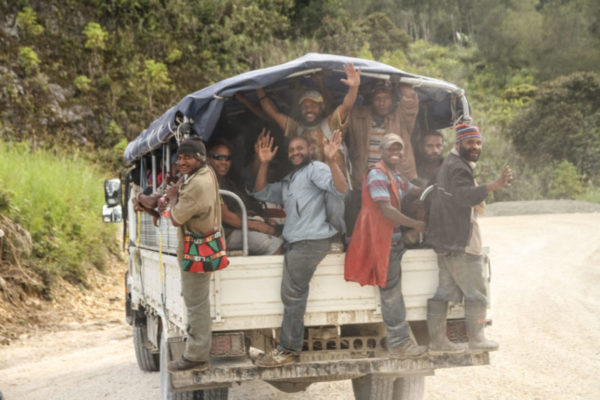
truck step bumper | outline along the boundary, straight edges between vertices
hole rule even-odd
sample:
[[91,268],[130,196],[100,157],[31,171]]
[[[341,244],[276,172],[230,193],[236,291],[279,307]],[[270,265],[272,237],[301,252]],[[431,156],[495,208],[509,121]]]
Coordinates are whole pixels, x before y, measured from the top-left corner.
[[327,361],[300,362],[281,367],[271,368],[261,368],[254,365],[249,359],[227,360],[223,359],[211,360],[211,369],[205,372],[185,371],[171,374],[171,384],[174,391],[187,390],[195,390],[223,386],[230,386],[232,382],[240,382],[253,380],[310,382],[338,380],[354,378],[369,374],[383,374],[397,376],[424,375],[432,375],[435,369],[442,368],[482,365],[489,365],[489,353],[484,351],[455,354],[427,355],[417,358],[396,359],[384,358],[350,359]]

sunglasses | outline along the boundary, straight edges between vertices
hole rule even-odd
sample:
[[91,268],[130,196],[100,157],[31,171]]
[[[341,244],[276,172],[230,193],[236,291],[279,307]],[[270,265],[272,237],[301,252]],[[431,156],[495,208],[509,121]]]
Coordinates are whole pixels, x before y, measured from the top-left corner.
[[210,154],[210,157],[213,159],[221,161],[230,161],[231,159],[231,155],[221,154]]

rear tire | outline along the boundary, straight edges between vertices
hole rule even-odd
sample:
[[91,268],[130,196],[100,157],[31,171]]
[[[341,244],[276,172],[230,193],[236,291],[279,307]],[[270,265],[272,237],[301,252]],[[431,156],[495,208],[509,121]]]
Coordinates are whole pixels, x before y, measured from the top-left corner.
[[195,392],[201,394],[199,395],[201,396],[196,399],[207,400],[227,400],[228,398],[228,393],[229,387],[224,387],[226,388],[220,388],[210,389],[201,391],[197,391]]
[[394,386],[394,395],[393,399],[398,400],[421,400],[424,398],[425,388],[425,376],[411,376],[409,377],[404,377],[396,379]]
[[160,358],[159,353],[154,353],[144,345],[148,342],[146,326],[133,326],[133,339],[136,358],[139,368],[143,371],[154,372],[159,370]]
[[385,400],[389,399],[398,400],[422,400],[424,397],[424,376],[417,376],[397,378],[370,374],[359,378],[352,379],[352,383],[355,400]]

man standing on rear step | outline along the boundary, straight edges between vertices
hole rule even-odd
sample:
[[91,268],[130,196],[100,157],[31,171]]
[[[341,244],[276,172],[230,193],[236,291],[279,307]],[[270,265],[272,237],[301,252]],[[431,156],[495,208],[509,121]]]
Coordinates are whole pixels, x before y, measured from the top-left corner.
[[[206,149],[200,137],[190,137],[181,143],[177,151],[177,166],[183,177],[174,185],[169,187],[166,192],[168,203],[171,208],[170,216],[173,226],[178,227],[178,244],[177,255],[179,264],[183,262],[184,250],[184,231],[205,235],[215,228],[215,222],[220,228],[221,219],[218,195],[218,185],[213,172],[206,164]],[[189,370],[204,371],[209,369],[209,364],[211,341],[210,293],[209,289],[211,274],[188,272],[181,269],[181,291],[187,311],[187,339],[184,354],[180,359],[172,361],[168,364],[169,373]],[[165,203],[160,203],[158,212],[163,213],[167,207]]]
[[422,192],[399,173],[404,157],[404,143],[400,136],[393,133],[388,133],[382,137],[380,142],[381,160],[370,167],[364,180],[362,192],[362,205],[345,258],[345,280],[359,283],[380,286],[381,312],[386,329],[388,353],[391,358],[401,358],[421,355],[426,352],[425,346],[418,346],[411,337],[410,327],[406,319],[406,309],[403,297],[401,281],[402,273],[401,259],[405,251],[402,235],[401,226],[408,226],[422,233],[425,229],[424,222],[410,218],[401,211],[402,198],[411,192],[417,196]]
[[438,254],[439,278],[439,286],[433,298],[428,300],[427,323],[430,339],[429,353],[452,353],[465,351],[464,347],[450,341],[446,335],[446,320],[448,301],[460,302],[464,296],[467,333],[469,340],[469,349],[489,351],[498,349],[498,344],[484,337],[484,328],[486,323],[487,293],[483,276],[483,259],[480,233],[477,221],[477,215],[483,212],[484,200],[489,193],[509,186],[514,176],[509,166],[505,166],[500,177],[494,182],[484,185],[477,185],[475,181],[473,171],[482,151],[482,136],[477,126],[465,124],[456,126],[456,135],[455,146],[442,164],[437,176],[437,189],[433,192],[426,241]]
[[303,136],[296,136],[290,139],[288,147],[288,157],[294,169],[280,182],[267,184],[267,174],[268,166],[276,153],[277,147],[273,148],[273,140],[268,134],[260,138],[255,148],[260,163],[255,184],[255,197],[261,200],[284,205],[286,216],[283,232],[283,236],[287,243],[281,288],[281,296],[284,307],[283,318],[277,347],[257,360],[255,364],[261,367],[275,367],[295,362],[303,346],[304,330],[303,322],[309,290],[309,284],[317,266],[326,255],[330,247],[331,238],[338,232],[327,220],[325,207],[326,195],[330,194],[342,199],[347,190],[346,179],[336,160],[339,147],[342,141],[341,131],[335,129],[331,141],[325,140],[323,152],[327,165],[319,161],[311,161],[311,149],[307,138]]

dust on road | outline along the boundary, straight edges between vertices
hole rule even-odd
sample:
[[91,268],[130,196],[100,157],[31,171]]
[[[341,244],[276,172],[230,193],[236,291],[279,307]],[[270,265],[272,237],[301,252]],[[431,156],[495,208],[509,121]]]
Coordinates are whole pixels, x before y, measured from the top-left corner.
[[[600,213],[590,214],[563,214],[483,218],[481,223],[485,245],[491,247],[493,327],[488,328],[488,336],[500,342],[500,351],[491,354],[491,366],[438,370],[435,376],[426,378],[426,400],[522,399],[600,399],[600,236]],[[55,332],[41,332],[14,342],[11,346],[0,347],[0,388],[6,400],[89,399],[133,400],[159,398],[159,377],[157,373],[143,373],[136,366],[130,327],[115,319],[112,311],[104,320],[72,325]],[[233,386],[229,399],[280,399],[285,400],[344,399],[353,398],[349,381],[313,384],[304,393],[283,394],[262,381]]]

